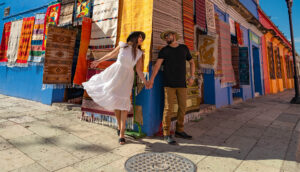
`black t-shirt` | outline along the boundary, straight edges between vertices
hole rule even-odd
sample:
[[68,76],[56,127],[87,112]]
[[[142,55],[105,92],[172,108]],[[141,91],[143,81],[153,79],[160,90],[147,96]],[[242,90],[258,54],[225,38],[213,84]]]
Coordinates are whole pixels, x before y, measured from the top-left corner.
[[186,87],[186,61],[188,61],[192,59],[192,57],[187,46],[183,44],[178,44],[180,45],[176,47],[172,47],[168,45],[161,49],[158,56],[159,59],[164,59],[163,65],[164,73],[163,71],[164,82],[164,87],[182,88]]

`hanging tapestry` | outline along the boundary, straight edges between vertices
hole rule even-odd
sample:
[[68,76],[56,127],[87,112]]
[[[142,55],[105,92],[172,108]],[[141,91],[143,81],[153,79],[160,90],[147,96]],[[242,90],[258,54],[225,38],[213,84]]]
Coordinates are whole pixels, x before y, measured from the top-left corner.
[[31,43],[32,35],[34,24],[35,19],[34,17],[30,17],[28,18],[24,18],[23,21],[21,35],[19,43],[18,54],[17,60],[16,62],[18,66],[24,67],[28,65],[27,61],[28,59],[31,47]]
[[239,50],[239,75],[240,85],[250,85],[250,79],[249,64],[248,51],[248,47],[240,47]]
[[202,30],[206,30],[206,10],[205,1],[207,0],[195,0],[196,20],[196,24],[199,25]]
[[232,60],[232,64],[234,72],[235,80],[236,80],[236,84],[234,88],[240,88],[240,84],[239,79],[240,81],[239,70],[239,46],[236,44],[232,44],[231,47]]
[[[141,31],[145,33],[146,37],[143,43],[142,49],[144,49],[145,56],[144,61],[144,65],[143,72],[147,73],[148,75],[149,69],[148,65],[149,65],[150,60],[150,52],[152,36],[152,27],[153,5],[153,0],[142,1],[140,0],[122,0],[122,17],[120,23],[120,41],[125,42],[127,38],[132,31]],[[176,11],[177,13],[180,11]],[[181,18],[182,20],[182,15]]]
[[89,0],[76,0],[75,5],[75,12],[74,21],[74,25],[81,25],[82,23],[83,16],[84,17],[90,17],[91,11],[91,1]]
[[61,5],[62,3],[61,7],[61,11],[59,21],[59,26],[63,26],[72,24],[73,17],[74,5],[74,0],[70,1],[72,0],[62,0]]
[[15,63],[17,59],[18,55],[19,41],[20,41],[22,26],[23,20],[19,20],[17,21],[13,21],[11,25],[11,33],[12,33],[9,38],[7,52],[8,63],[7,64],[8,67],[12,67],[15,66]]
[[183,0],[183,16],[184,34],[184,42],[191,51],[194,50],[194,11],[193,0]]
[[8,45],[11,29],[11,22],[7,22],[9,23],[5,23],[4,26],[2,37],[0,48],[0,62],[7,62],[7,51]]
[[208,31],[213,32],[215,32],[216,28],[215,17],[214,4],[208,0],[206,0],[206,5],[205,3],[206,9],[206,17],[207,27]]
[[36,14],[32,37],[31,43],[31,47],[28,60],[30,62],[40,63],[44,61],[44,52],[42,49],[43,39],[44,35],[45,19],[45,14]]
[[82,21],[82,28],[80,45],[78,58],[75,75],[74,78],[73,83],[79,85],[86,81],[87,67],[87,59],[86,59],[89,43],[90,42],[91,30],[92,20],[93,19],[84,17]]
[[242,29],[240,28],[240,24],[236,22],[235,23],[236,34],[238,42],[238,43],[240,46],[244,46],[243,33]]
[[119,0],[95,0],[94,2],[93,11],[93,15],[92,20],[93,18],[92,30],[90,44],[90,49],[114,48],[116,45],[118,20],[118,18]]
[[273,51],[273,47],[272,43],[269,42],[268,44],[269,44],[267,48],[268,54],[269,68],[270,78],[272,79],[276,79],[275,72],[275,65],[274,65],[275,63]]
[[76,31],[68,29],[55,27],[57,26],[50,25],[48,29],[48,37],[46,50],[45,55],[45,59],[43,81],[44,84],[67,84],[71,83],[71,71],[73,59],[75,42],[76,36]]
[[231,44],[230,25],[225,22],[221,20],[218,21],[218,25],[217,32],[219,35],[219,51],[220,49],[218,56],[219,54],[219,59],[222,59],[220,64],[218,60],[218,63],[221,67],[222,73],[221,82],[221,86],[224,87],[231,86],[235,84],[235,78],[232,63],[231,48]]
[[236,35],[235,25],[235,21],[230,17],[229,17],[230,31],[231,35],[235,35],[234,36]]
[[277,48],[274,50],[275,56],[276,63],[275,61],[276,67],[275,65],[276,69],[275,67],[276,71],[276,75],[278,79],[279,77],[281,80],[282,76],[281,65],[281,61],[279,52],[279,48]]
[[61,6],[61,4],[56,4],[49,6],[46,13],[45,17],[45,21],[44,34],[45,32],[43,43],[42,49],[45,50],[46,46],[46,45],[48,30],[49,25],[53,25],[57,26],[59,19],[60,12]]
[[[160,36],[161,33],[169,30],[177,32],[180,38],[179,38],[178,42],[182,44],[183,42],[184,44],[183,37],[183,31],[182,2],[181,0],[156,0],[154,1],[153,10],[153,32],[152,53],[152,61],[156,61],[159,53],[160,49],[167,45],[166,42],[161,39]],[[149,62],[145,61],[146,65]]]
[[217,65],[218,57],[218,36],[216,35],[212,36],[208,35],[199,35],[199,46],[198,48],[200,60],[199,62],[200,66],[202,72],[207,73],[211,73],[211,70],[215,70]]

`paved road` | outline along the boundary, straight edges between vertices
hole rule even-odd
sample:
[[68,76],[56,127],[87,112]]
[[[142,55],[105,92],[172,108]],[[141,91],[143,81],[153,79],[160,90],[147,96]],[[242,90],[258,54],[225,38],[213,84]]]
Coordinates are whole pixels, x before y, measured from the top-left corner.
[[279,171],[292,172],[300,172],[300,105],[290,105],[289,101],[293,95],[292,91],[261,97],[245,102],[220,109],[208,114],[203,114],[203,120],[190,123],[185,127],[187,132],[193,135],[194,139],[190,141],[178,139],[179,145],[173,146],[166,145],[159,137],[149,137],[139,140],[128,139],[128,144],[119,146],[115,130],[104,126],[80,121],[77,117],[81,114],[77,111],[67,111],[56,107],[44,105],[36,102],[0,95],[0,171],[25,171],[30,172],[57,171],[61,172],[80,171],[124,171],[124,163],[129,157],[142,152],[169,152],[181,155],[193,161],[197,166],[197,171],[220,172],[232,171],[243,172],[275,172]]

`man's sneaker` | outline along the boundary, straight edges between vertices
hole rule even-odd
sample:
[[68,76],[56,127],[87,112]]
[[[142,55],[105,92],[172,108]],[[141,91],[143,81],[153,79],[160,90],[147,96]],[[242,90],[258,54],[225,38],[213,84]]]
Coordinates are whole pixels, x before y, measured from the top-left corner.
[[164,140],[169,144],[174,145],[176,144],[176,141],[171,137],[173,136],[168,135],[170,136],[164,136]]
[[189,135],[184,132],[177,132],[176,130],[175,135],[175,137],[177,137],[185,139],[192,139],[192,136]]

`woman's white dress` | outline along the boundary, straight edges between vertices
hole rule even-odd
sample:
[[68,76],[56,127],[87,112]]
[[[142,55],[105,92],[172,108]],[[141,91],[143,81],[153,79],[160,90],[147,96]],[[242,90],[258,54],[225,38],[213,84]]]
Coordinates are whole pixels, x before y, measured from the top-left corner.
[[131,103],[130,96],[131,96],[134,79],[134,71],[133,69],[139,59],[142,55],[142,51],[138,49],[137,55],[135,60],[133,59],[132,48],[129,44],[129,46],[123,42],[119,42],[120,49],[119,54],[116,62],[107,68],[102,72],[91,77],[89,81],[82,84],[90,97],[92,98],[94,102],[105,109],[110,111],[117,110],[125,110],[129,111],[131,107]]

